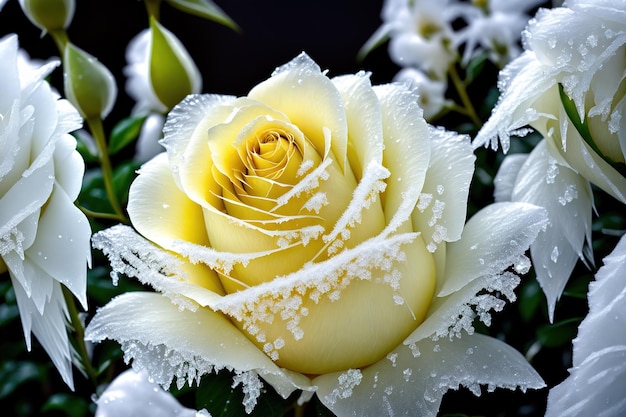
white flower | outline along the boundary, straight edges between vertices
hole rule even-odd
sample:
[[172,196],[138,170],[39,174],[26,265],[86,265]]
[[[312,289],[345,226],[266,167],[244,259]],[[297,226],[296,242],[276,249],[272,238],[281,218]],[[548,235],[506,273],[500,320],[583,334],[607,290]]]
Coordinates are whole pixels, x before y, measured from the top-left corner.
[[7,1],[8,0],[0,0],[0,11],[1,11]]
[[472,4],[457,5],[459,12],[467,22],[467,26],[460,30],[455,38],[455,47],[465,44],[463,54],[462,63],[466,64],[475,56],[484,51],[488,53],[489,59],[498,64],[504,65],[519,55],[521,49],[518,45],[522,31],[530,18],[526,12],[544,1],[542,0],[519,0],[515,1],[505,0],[488,0],[483,8]]
[[394,82],[403,82],[408,84],[410,88],[414,89],[419,98],[419,104],[424,113],[424,118],[428,121],[441,112],[447,103],[445,96],[445,92],[447,87],[447,83],[445,79],[441,80],[436,80],[429,77],[422,71],[414,68],[404,68],[398,72],[394,78]]
[[612,253],[604,259],[604,266],[597,272],[595,282],[591,282],[588,295],[589,313],[580,325],[577,337],[573,341],[573,367],[569,370],[570,376],[549,392],[546,417],[564,417],[585,416],[616,417],[626,415],[626,334],[624,330],[626,322],[626,248],[626,237],[622,237]]
[[95,417],[168,417],[172,416],[185,417],[210,417],[209,413],[205,410],[196,411],[183,406],[169,393],[165,391],[157,384],[151,381],[146,372],[137,372],[130,369],[117,376],[113,381],[96,401],[97,405]]
[[330,78],[304,53],[275,71],[272,77],[253,88],[247,97],[205,95],[188,97],[167,116],[164,141],[168,150],[145,164],[131,188],[128,208],[132,223],[149,241],[127,227],[116,227],[97,234],[93,244],[109,256],[114,270],[139,279],[162,293],[137,292],[121,295],[99,310],[87,328],[87,339],[95,341],[111,338],[120,342],[126,359],[167,387],[175,377],[179,386],[226,367],[234,372],[235,383],[243,385],[245,409],[251,412],[266,380],[284,398],[300,388],[304,402],[315,393],[337,415],[381,416],[385,413],[435,415],[445,391],[465,385],[478,394],[480,384],[521,389],[543,387],[543,381],[518,352],[496,339],[475,334],[472,324],[475,316],[489,324],[491,310],[499,311],[506,304],[497,294],[512,300],[519,277],[506,269],[514,265],[520,272],[529,261],[522,255],[545,225],[545,210],[525,203],[500,203],[489,206],[465,223],[468,193],[475,158],[467,137],[426,126],[414,92],[397,83],[373,87],[366,73]]
[[456,16],[450,13],[449,0],[387,0],[384,4],[382,12],[383,25],[376,31],[364,46],[362,50],[369,50],[386,38],[390,36],[389,53],[391,60],[402,67],[416,67],[440,79],[445,79],[449,65],[454,61],[455,53],[451,48],[453,41],[453,31],[450,23]]
[[76,110],[65,100],[60,100],[44,79],[59,63],[53,62],[38,66],[19,56],[17,36],[11,35],[0,40],[0,155],[0,270],[9,272],[19,307],[27,348],[31,346],[31,330],[48,353],[67,384],[73,388],[71,365],[72,353],[66,330],[67,310],[61,286],[67,287],[86,309],[86,268],[90,258],[90,229],[87,219],[73,204],[81,188],[85,162],[75,150],[76,142],[68,133],[81,127],[81,119]]
[[[593,183],[621,202],[626,204],[626,179],[618,168],[625,162],[626,138],[626,118],[622,117],[626,104],[624,81],[626,73],[626,3],[618,0],[575,0],[567,3],[571,8],[541,9],[524,34],[524,46],[528,50],[501,71],[499,85],[502,95],[490,118],[475,138],[474,147],[490,144],[495,150],[499,136],[504,152],[508,151],[510,135],[528,135],[530,125],[544,137],[537,154],[533,158],[538,165],[510,175],[511,186],[519,188],[516,198],[546,207],[550,213],[551,235],[539,238],[532,253],[539,280],[546,294],[552,318],[554,305],[566,283],[574,262],[574,254],[584,260],[583,242],[588,241],[592,198],[584,181]],[[591,260],[591,252],[587,251],[587,258]],[[559,208],[562,200],[567,204]]]

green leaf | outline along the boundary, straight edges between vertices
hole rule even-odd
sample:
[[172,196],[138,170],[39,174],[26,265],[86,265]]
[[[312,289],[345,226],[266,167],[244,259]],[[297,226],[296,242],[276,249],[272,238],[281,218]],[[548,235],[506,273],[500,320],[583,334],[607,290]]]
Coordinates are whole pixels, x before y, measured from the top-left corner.
[[19,310],[16,305],[0,304],[0,328],[10,323],[19,317]]
[[69,417],[82,417],[88,415],[89,407],[88,402],[83,398],[64,393],[57,393],[50,396],[42,407],[42,412],[55,411],[59,411]]
[[140,165],[138,162],[130,160],[132,161],[127,161],[120,164],[113,170],[113,186],[118,200],[123,205],[127,205],[129,189],[132,182],[137,175],[136,172]]
[[27,362],[10,361],[0,364],[0,399],[4,398],[10,395],[21,385],[29,381],[38,379],[40,372],[37,366],[32,362]]
[[525,323],[529,323],[538,311],[540,311],[540,306],[545,300],[543,293],[537,281],[535,280],[528,280],[523,283],[519,296],[518,307],[522,319]]
[[217,22],[234,30],[239,32],[240,30],[239,26],[220,8],[213,2],[209,0],[166,0],[172,6],[187,13]]
[[466,70],[466,77],[465,81],[466,85],[470,84],[479,76],[488,60],[488,53],[483,53],[478,55],[471,59],[467,65]]
[[538,340],[542,346],[555,348],[563,346],[571,343],[572,339],[576,336],[581,319],[579,318],[571,318],[552,324],[542,325],[537,329],[536,334]]
[[109,141],[109,154],[114,155],[135,140],[136,140],[140,133],[146,117],[145,116],[135,117],[131,116],[122,120],[116,124],[112,130]]

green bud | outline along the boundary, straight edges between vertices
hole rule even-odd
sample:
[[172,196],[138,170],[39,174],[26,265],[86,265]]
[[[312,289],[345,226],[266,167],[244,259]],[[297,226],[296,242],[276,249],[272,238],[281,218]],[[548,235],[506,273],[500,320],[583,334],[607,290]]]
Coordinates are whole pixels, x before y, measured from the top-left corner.
[[45,32],[51,32],[65,29],[70,23],[73,17],[75,9],[75,0],[18,0],[21,6],[23,11],[30,21]]
[[201,76],[195,64],[182,44],[173,33],[166,29],[151,17],[150,26],[151,33],[150,68],[150,78],[153,89],[157,97],[166,107],[171,108],[181,101],[186,95],[199,92],[201,88]]
[[117,91],[115,80],[111,72],[94,57],[79,48],[68,42],[64,50],[64,84],[66,97],[79,111],[85,119],[97,117],[104,119],[110,112],[116,99]]

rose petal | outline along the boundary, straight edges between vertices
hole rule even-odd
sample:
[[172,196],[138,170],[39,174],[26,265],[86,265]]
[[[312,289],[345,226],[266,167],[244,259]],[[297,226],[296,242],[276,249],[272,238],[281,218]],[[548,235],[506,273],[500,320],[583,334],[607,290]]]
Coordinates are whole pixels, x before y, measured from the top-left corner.
[[494,182],[495,189],[494,194],[494,198],[496,202],[502,202],[511,201],[514,187],[520,170],[528,158],[528,154],[509,154],[502,162],[495,177]]
[[[258,372],[262,376],[285,398],[296,389],[310,388],[310,381],[305,376],[292,373],[287,374],[279,368],[261,351],[240,332],[230,321],[220,314],[204,308],[195,311],[181,310],[162,295],[152,293],[132,292],[117,297],[99,310],[86,329],[86,340],[98,342],[108,338],[116,340],[124,346],[131,344],[135,346],[132,350],[126,349],[127,359],[133,358],[135,369],[146,369],[156,382],[165,386],[169,386],[174,376],[183,379],[187,376],[193,378],[228,367],[239,372],[252,371]],[[129,316],[134,317],[132,321],[127,320]]]
[[540,207],[525,203],[494,203],[481,210],[470,219],[465,226],[461,240],[448,245],[445,282],[438,296],[445,296],[453,293],[478,277],[499,273],[516,262],[527,249],[547,223],[545,210]]
[[402,345],[375,364],[361,371],[327,374],[314,379],[313,383],[318,386],[317,394],[321,401],[339,417],[356,415],[375,417],[405,415],[436,416],[443,394],[450,389],[458,389],[461,384],[480,396],[480,385],[488,385],[489,389],[500,387],[512,389],[519,387],[523,390],[530,388],[540,388],[545,386],[541,378],[519,352],[501,341],[484,335],[465,335],[460,339],[441,339],[435,342],[426,339],[409,347]]
[[[249,92],[248,97],[260,101],[285,114],[293,124],[297,126],[314,145],[320,155],[324,155],[328,152],[326,148],[323,128],[328,128],[332,134],[331,149],[337,162],[342,170],[346,167],[348,136],[346,115],[340,94],[332,83],[320,70],[319,66],[303,52],[291,61],[277,69],[271,78],[257,85]],[[311,111],[311,103],[315,103],[315,111]]]
[[419,230],[430,251],[434,252],[436,245],[442,242],[451,242],[460,239],[466,219],[467,203],[469,188],[474,169],[475,157],[468,137],[430,127],[429,131],[432,141],[431,159],[422,191],[422,195],[427,195],[432,203],[427,206],[422,206],[418,201],[418,209],[414,211],[412,217],[415,230]]
[[340,93],[345,107],[349,136],[348,159],[358,181],[362,176],[362,172],[372,161],[382,164],[383,151],[384,147],[382,125],[382,114],[379,102],[369,80],[369,74],[361,73],[355,75],[346,75],[333,78],[333,83]]
[[[383,119],[384,150],[383,157],[385,161],[393,161],[393,168],[390,176],[387,180],[387,187],[385,191],[383,205],[387,222],[397,213],[399,207],[404,203],[413,210],[423,186],[431,157],[431,146],[430,137],[426,123],[422,116],[422,111],[417,104],[419,98],[406,87],[398,84],[389,84],[373,87],[381,103]],[[411,213],[407,213],[407,220]]]
[[174,241],[181,240],[199,244],[208,245],[208,238],[203,227],[197,227],[204,224],[204,220],[201,208],[187,197],[177,186],[172,175],[166,154],[162,153],[141,167],[140,174],[131,185],[129,195],[128,212],[134,227],[144,236],[167,249],[171,249]]

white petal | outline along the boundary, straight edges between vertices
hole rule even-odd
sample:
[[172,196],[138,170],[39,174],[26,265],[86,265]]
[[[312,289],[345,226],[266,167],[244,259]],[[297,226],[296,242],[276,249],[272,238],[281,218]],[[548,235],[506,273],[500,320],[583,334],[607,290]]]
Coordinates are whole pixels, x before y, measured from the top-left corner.
[[[301,375],[287,374],[280,369],[227,319],[222,315],[205,308],[200,308],[195,311],[181,310],[168,299],[159,294],[139,292],[131,292],[117,297],[99,310],[86,329],[86,340],[97,342],[107,339],[113,339],[121,343],[127,359],[134,358],[134,369],[146,369],[154,381],[168,387],[176,375],[179,387],[183,385],[187,379],[194,381],[196,377],[228,367],[238,372],[255,371],[267,380],[282,396],[287,397],[294,389],[310,387],[308,379]],[[129,322],[128,317],[134,318]]]
[[66,318],[67,314],[65,302],[60,284],[53,281],[51,277],[39,276],[38,279],[46,279],[52,282],[53,290],[47,303],[42,313],[38,311],[31,298],[25,293],[20,285],[13,281],[14,287],[28,349],[30,350],[30,331],[34,334],[46,351],[67,385],[73,390],[73,378],[71,366],[71,349],[66,328]]
[[568,168],[557,164],[546,148],[546,141],[541,141],[531,153],[520,170],[512,195],[512,201],[534,204],[546,208],[550,222],[545,233],[541,233],[531,247],[531,254],[538,280],[547,297],[549,313],[551,320],[556,302],[560,296],[578,259],[583,259],[583,246],[586,240],[590,245],[591,239],[591,222],[592,198],[590,186],[586,180]]
[[117,376],[96,401],[97,407],[95,417],[167,417],[175,415],[179,417],[196,417],[196,411],[182,406],[173,395],[165,391],[157,384],[151,381],[146,371],[138,372],[130,369]]
[[519,387],[523,390],[545,386],[541,378],[519,352],[494,338],[476,334],[465,335],[460,339],[441,339],[436,342],[426,339],[411,346],[400,346],[376,364],[364,369],[358,374],[349,371],[343,379],[341,373],[327,374],[314,379],[313,383],[318,386],[317,394],[321,401],[339,417],[356,415],[376,417],[383,416],[436,416],[443,394],[450,389],[457,389],[462,385],[479,394],[481,385],[487,385],[489,390],[498,387],[512,389]]
[[69,199],[62,189],[56,188],[53,192],[46,206],[41,215],[36,239],[26,253],[28,258],[56,280],[64,284],[78,299],[86,310],[87,307],[86,290],[86,278],[87,266],[91,259],[90,241],[91,231],[89,223],[86,217]]
[[165,121],[165,117],[158,113],[151,113],[146,118],[142,126],[140,134],[137,140],[136,151],[134,159],[139,162],[146,162],[165,150],[159,142],[162,135],[162,131]]
[[72,136],[68,134],[62,134],[57,141],[54,155],[55,171],[55,179],[57,183],[66,193],[70,201],[75,201],[82,187],[82,182],[85,168],[85,164],[81,156],[76,150],[76,139]]
[[497,140],[499,136],[504,153],[508,151],[511,134],[517,130],[522,128],[539,117],[538,112],[529,110],[540,96],[556,84],[556,80],[550,70],[545,68],[532,51],[527,51],[504,68],[500,73],[498,86],[501,92],[499,100],[490,117],[480,130],[473,142],[473,148],[490,145],[493,150],[497,149]]
[[467,222],[460,241],[449,244],[446,259],[446,273],[445,282],[439,296],[449,295],[466,285],[474,279],[486,275],[497,274],[516,262],[527,249],[547,223],[545,210],[534,205],[523,203],[494,203],[481,210]]
[[436,128],[430,126],[429,131],[432,141],[430,165],[427,172],[422,194],[428,195],[431,202],[426,208],[419,204],[412,217],[415,230],[420,231],[427,246],[432,253],[439,243],[459,240],[465,224],[469,188],[474,169],[475,157],[468,137]]
[[567,379],[550,391],[546,413],[546,417],[561,416],[601,416],[606,417],[626,414],[626,400],[624,396],[624,382],[626,378],[626,333],[622,331],[626,318],[626,283],[623,279],[626,273],[626,236],[622,238],[612,253],[604,259],[604,265],[596,275],[596,281],[590,284],[589,297],[589,313],[580,325],[578,335],[573,342],[573,366]]
[[20,97],[20,85],[16,62],[17,62],[18,36],[14,34],[10,34],[0,39],[0,73],[3,77],[0,77],[0,90],[4,92],[0,97],[0,109],[3,113],[13,105],[13,101]]
[[500,202],[511,201],[512,194],[519,171],[529,156],[526,154],[510,154],[502,162],[495,177],[494,182],[495,189],[494,194],[494,198],[496,202]]

